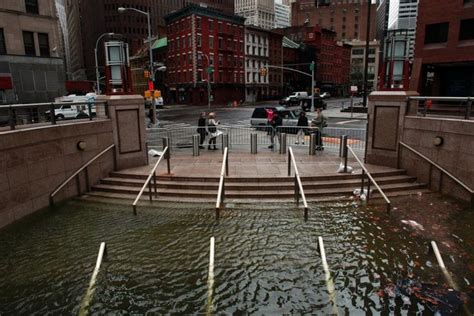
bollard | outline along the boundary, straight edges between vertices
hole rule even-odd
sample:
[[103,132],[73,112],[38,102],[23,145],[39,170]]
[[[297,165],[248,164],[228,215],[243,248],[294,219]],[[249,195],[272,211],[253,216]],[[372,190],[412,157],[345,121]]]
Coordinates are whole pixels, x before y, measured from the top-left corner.
[[316,153],[316,135],[315,133],[311,133],[310,135],[309,150],[309,155],[315,155]]
[[257,134],[255,133],[251,133],[251,154],[257,154]]
[[200,135],[198,134],[196,134],[192,136],[193,154],[193,156],[199,156],[200,152],[199,151],[200,139]]
[[339,157],[344,158],[347,154],[347,135],[341,135],[340,138],[339,156]]
[[229,146],[229,135],[227,133],[223,133],[222,136],[222,153],[223,155],[226,147],[228,148]]
[[170,159],[171,155],[171,151],[169,139],[168,137],[164,137],[162,138],[163,146],[163,151],[167,146],[168,148],[168,149],[165,155],[165,159],[167,159],[167,170],[169,175],[171,172]]
[[287,134],[285,133],[280,133],[280,144],[279,153],[281,154],[285,154],[287,151]]

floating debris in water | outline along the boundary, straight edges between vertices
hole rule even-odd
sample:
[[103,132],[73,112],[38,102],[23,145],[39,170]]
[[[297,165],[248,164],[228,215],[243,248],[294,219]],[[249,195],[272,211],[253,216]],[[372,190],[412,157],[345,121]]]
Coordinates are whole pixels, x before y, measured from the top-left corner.
[[416,230],[416,229],[421,230],[425,230],[423,226],[415,221],[411,220],[401,220],[402,223],[411,227]]

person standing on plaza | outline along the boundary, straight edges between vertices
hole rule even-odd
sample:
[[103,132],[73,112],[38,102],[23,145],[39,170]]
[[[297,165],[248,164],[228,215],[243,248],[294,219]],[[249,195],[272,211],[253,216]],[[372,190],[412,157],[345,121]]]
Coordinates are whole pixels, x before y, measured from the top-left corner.
[[272,120],[273,120],[273,115],[274,113],[272,109],[270,108],[266,108],[265,110],[267,114],[267,135],[271,135],[271,128],[270,128]]
[[[208,150],[212,150],[217,150],[216,143],[216,137],[223,133],[219,131],[218,132],[217,127],[220,123],[220,121],[216,120],[216,116],[214,112],[210,112],[208,118],[208,122],[207,127],[210,137],[208,145]],[[214,147],[211,149],[211,143]]]
[[273,115],[271,123],[270,122],[271,128],[271,136],[270,134],[271,140],[271,145],[267,148],[273,149],[274,147],[274,141],[275,135],[279,140],[279,135],[280,133],[278,129],[278,127],[282,126],[283,124],[282,118],[280,116],[278,112],[274,112]]
[[317,108],[317,114],[316,118],[312,120],[312,125],[316,127],[317,129],[315,133],[316,133],[316,150],[321,151],[319,150],[324,150],[324,145],[322,140],[323,130],[327,125],[327,121],[326,117],[322,114],[322,112],[321,108]]
[[295,143],[295,144],[299,144],[300,140],[301,137],[303,146],[305,142],[304,136],[305,137],[306,128],[308,127],[308,119],[304,111],[300,112],[300,113],[297,125],[298,127],[302,127],[304,128],[300,128],[297,133],[297,139]]
[[206,148],[203,145],[204,142],[206,137],[207,132],[206,129],[206,113],[204,112],[203,111],[200,115],[198,122],[198,127],[197,132],[199,133],[200,137],[200,144],[199,148],[202,149]]

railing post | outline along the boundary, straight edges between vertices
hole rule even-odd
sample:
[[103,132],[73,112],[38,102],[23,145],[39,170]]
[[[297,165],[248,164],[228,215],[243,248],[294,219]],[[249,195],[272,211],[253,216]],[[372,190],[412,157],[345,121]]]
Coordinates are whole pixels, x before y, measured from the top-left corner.
[[167,137],[163,137],[162,141],[163,143],[163,150],[166,148],[168,148],[165,154],[165,157],[167,161],[167,173],[169,174],[171,173],[170,158],[171,154],[170,152],[171,150],[169,142],[169,138]]
[[152,188],[151,181],[148,182],[149,192],[149,199],[151,203],[152,201]]
[[466,110],[465,119],[468,120],[470,119],[472,108],[472,102],[469,97],[468,100],[466,107]]
[[224,133],[221,135],[222,139],[222,154],[224,154],[224,151],[227,146],[228,149],[229,145],[229,135],[226,133]]
[[292,176],[291,175],[291,153],[292,152],[288,151],[288,177]]
[[55,107],[54,103],[51,103],[50,106],[51,123],[53,125],[57,124],[56,123],[55,111]]
[[225,166],[225,168],[226,176],[230,175],[229,174],[229,165],[228,154],[228,150],[225,158],[226,158],[225,162],[226,160]]
[[222,193],[221,196],[221,203],[224,203],[225,199],[225,176],[223,179]]
[[251,154],[257,154],[257,133],[252,133],[250,134],[251,138]]
[[154,174],[153,178],[154,176],[154,189],[155,197],[159,196],[158,195],[157,190],[157,179],[156,170],[155,170]]
[[339,153],[340,157],[344,158],[344,173],[348,172],[347,171],[347,157],[348,153],[347,144],[347,135],[341,135],[340,138],[340,146]]
[[287,134],[285,133],[280,133],[280,144],[279,153],[281,154],[285,154],[287,150]]
[[361,194],[360,192],[361,196],[363,194],[365,177],[365,170],[362,170],[362,174],[361,185]]
[[346,143],[345,148],[344,164],[344,173],[348,172],[347,171],[348,163],[348,148]]
[[86,188],[87,192],[90,192],[90,187],[91,189],[90,184],[89,177],[88,168],[86,167],[84,171],[85,171]]
[[92,106],[91,102],[88,102],[87,107],[88,105],[88,110],[89,120],[92,121]]
[[146,160],[147,158],[147,165],[149,165],[149,146],[148,142],[145,142],[146,158],[147,156]]
[[193,156],[199,156],[200,154],[200,150],[199,145],[200,135],[198,134],[196,134],[192,136],[193,154]]
[[15,114],[14,110],[10,104],[9,110],[8,108],[9,118],[9,122],[10,128],[11,130],[15,130],[15,124],[16,126],[15,118]]
[[309,148],[309,155],[315,155],[316,153],[316,135],[315,133],[311,133],[310,135]]
[[297,176],[295,173],[295,197],[297,205],[298,207],[299,205],[299,188]]
[[366,198],[367,196],[367,204],[369,203],[370,197],[370,192],[371,182],[370,178],[368,178],[367,189],[367,193]]

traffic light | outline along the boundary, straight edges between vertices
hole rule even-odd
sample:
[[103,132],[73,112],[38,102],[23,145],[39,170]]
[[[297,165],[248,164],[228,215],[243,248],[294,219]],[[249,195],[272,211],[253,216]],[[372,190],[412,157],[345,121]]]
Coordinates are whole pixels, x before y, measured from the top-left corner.
[[263,67],[259,69],[259,74],[262,76],[267,76],[268,73],[268,69]]
[[150,76],[150,71],[146,70],[144,72],[144,78],[149,78]]
[[310,71],[314,71],[315,67],[315,63],[313,61],[310,65]]

